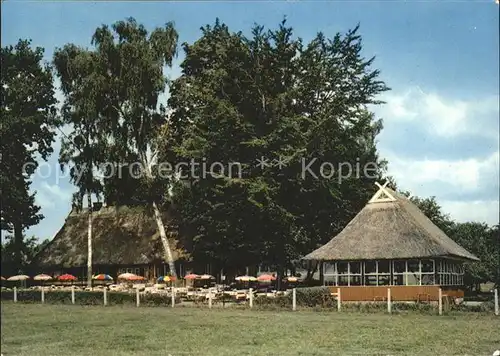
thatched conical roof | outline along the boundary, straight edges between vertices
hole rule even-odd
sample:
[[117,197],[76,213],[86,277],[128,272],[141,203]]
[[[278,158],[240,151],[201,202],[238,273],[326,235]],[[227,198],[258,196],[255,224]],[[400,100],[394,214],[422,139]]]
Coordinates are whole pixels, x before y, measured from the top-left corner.
[[[105,207],[93,213],[93,236],[92,240],[93,246],[93,265],[121,265],[144,264],[163,260],[163,250],[156,223],[151,212],[141,207],[127,207]],[[35,258],[34,264],[42,266],[60,266],[64,268],[86,266],[87,258],[88,215],[86,210],[79,213],[71,212],[63,225],[54,238]],[[176,238],[170,234],[169,239],[174,259],[186,258],[186,253],[179,247]],[[168,234],[168,227],[170,220],[167,213],[163,219]]]
[[380,189],[370,201],[341,232],[327,243],[303,258],[309,260],[363,260],[386,259],[402,259],[440,257],[454,257],[469,260],[479,260],[478,258],[460,246],[450,238],[418,209],[410,200],[388,188],[379,185]]

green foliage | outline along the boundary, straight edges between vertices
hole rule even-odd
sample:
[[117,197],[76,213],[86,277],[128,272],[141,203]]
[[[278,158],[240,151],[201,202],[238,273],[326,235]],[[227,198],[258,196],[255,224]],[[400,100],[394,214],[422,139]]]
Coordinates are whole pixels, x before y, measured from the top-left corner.
[[38,47],[32,49],[30,41],[21,40],[14,46],[2,47],[0,57],[2,71],[0,84],[1,100],[0,115],[2,119],[0,127],[0,146],[2,169],[0,173],[1,199],[1,230],[14,233],[15,252],[14,267],[18,272],[22,269],[22,254],[23,234],[24,230],[38,223],[44,216],[39,212],[40,207],[35,204],[35,193],[31,194],[29,188],[31,183],[30,176],[37,170],[39,158],[45,160],[51,153],[55,134],[54,129],[59,124],[56,114],[53,80],[50,66],[42,63],[44,49]]
[[[183,74],[172,83],[169,105],[173,111],[170,129],[173,147],[162,155],[181,162],[206,159],[207,167],[214,162],[220,162],[226,167],[232,162],[241,163],[242,176],[229,175],[227,169],[201,179],[185,178],[176,186],[174,198],[181,217],[180,225],[192,246],[193,257],[235,268],[261,262],[280,267],[287,265],[328,240],[350,220],[374,191],[373,181],[380,176],[385,163],[379,159],[374,140],[383,126],[366,108],[368,104],[377,104],[376,95],[388,89],[378,78],[379,72],[370,68],[374,60],[362,58],[358,28],[328,40],[321,32],[308,44],[294,38],[292,29],[283,21],[276,30],[265,31],[262,26],[255,26],[250,37],[231,32],[227,26],[216,21],[215,25],[202,28],[202,36],[194,44],[184,44],[185,58],[182,64]],[[312,169],[318,175],[320,162],[329,162],[336,166],[344,162],[365,164],[371,162],[378,164],[374,178],[352,177],[343,180],[302,178],[302,158],[306,162],[316,159]],[[283,156],[288,162],[283,169],[256,167],[257,160],[263,156],[271,161]],[[201,172],[198,166],[193,172],[199,176]]]
[[[1,266],[2,274],[7,276],[14,275],[19,272],[16,268],[16,258],[17,248],[14,237],[11,235],[7,235],[1,246]],[[47,239],[39,243],[36,237],[33,236],[28,239],[23,238],[20,251],[21,253],[21,266],[22,270],[27,271],[36,254],[50,242]]]

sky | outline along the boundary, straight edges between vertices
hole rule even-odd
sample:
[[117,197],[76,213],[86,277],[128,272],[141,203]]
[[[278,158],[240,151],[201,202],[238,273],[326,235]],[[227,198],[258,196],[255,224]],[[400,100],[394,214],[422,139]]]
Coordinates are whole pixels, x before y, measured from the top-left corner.
[[[314,1],[136,2],[36,2],[8,0],[2,3],[1,46],[17,43],[18,38],[32,39],[33,45],[44,47],[46,60],[50,60],[55,49],[69,43],[91,47],[90,40],[94,30],[102,24],[110,24],[131,16],[150,30],[173,20],[182,42],[192,43],[201,35],[200,27],[214,23],[217,17],[234,31],[249,33],[254,22],[274,29],[286,15],[288,24],[294,28],[295,35],[309,41],[320,30],[329,38],[339,32],[344,33],[359,23],[366,57],[377,56],[373,66],[381,70],[381,77],[392,90],[380,97],[387,103],[374,109],[378,117],[383,119],[384,129],[377,139],[381,156],[389,161],[389,174],[395,177],[399,187],[421,197],[434,196],[445,212],[458,222],[479,221],[497,225],[499,218],[499,7],[494,0],[476,1]],[[54,146],[55,152],[33,178],[32,188],[45,219],[26,232],[41,239],[51,239],[61,227],[71,207],[71,197],[76,188],[58,170],[57,160],[60,146],[60,134]],[[174,78],[180,74],[181,52],[168,76]]]

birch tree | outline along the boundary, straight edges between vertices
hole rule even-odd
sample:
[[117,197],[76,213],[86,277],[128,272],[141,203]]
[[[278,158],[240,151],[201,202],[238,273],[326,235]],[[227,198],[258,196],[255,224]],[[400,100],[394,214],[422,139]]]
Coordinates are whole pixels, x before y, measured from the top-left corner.
[[149,189],[147,200],[152,207],[165,255],[165,259],[169,266],[171,275],[176,276],[176,272],[171,248],[168,241],[164,224],[162,218],[161,209],[163,194],[154,189],[158,180],[155,171],[158,161],[158,146],[160,142],[164,145],[162,133],[168,128],[166,109],[159,99],[165,91],[167,82],[163,72],[164,68],[171,66],[176,52],[178,35],[171,22],[155,29],[150,33],[132,17],[122,21],[118,21],[110,27],[104,25],[96,29],[92,39],[98,63],[98,71],[105,76],[103,96],[105,103],[100,109],[102,114],[107,120],[104,130],[109,134],[111,149],[117,157],[137,157],[140,164],[140,178],[144,180]]

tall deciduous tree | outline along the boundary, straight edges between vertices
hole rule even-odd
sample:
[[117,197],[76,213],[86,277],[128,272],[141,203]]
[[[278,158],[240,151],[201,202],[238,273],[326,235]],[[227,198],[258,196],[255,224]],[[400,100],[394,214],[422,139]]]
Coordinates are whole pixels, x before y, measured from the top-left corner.
[[73,129],[68,135],[62,138],[62,142],[59,160],[62,169],[69,166],[71,182],[79,188],[73,197],[73,207],[78,210],[82,210],[83,200],[87,196],[88,229],[87,260],[87,283],[90,288],[92,284],[92,194],[99,196],[102,191],[102,185],[96,174],[99,170],[99,164],[104,161],[106,142],[105,130],[106,120],[100,113],[104,104],[102,95],[105,85],[106,78],[100,69],[99,59],[94,53],[70,44],[54,52],[54,64],[61,82],[61,88],[65,96],[65,100],[62,109],[62,116],[64,124]]
[[[132,18],[114,23],[111,27],[103,26],[97,29],[92,39],[95,49],[92,53],[96,58],[96,66],[93,70],[101,74],[95,78],[88,79],[101,88],[103,104],[99,106],[99,112],[107,121],[103,130],[108,136],[108,158],[115,158],[123,163],[136,163],[131,160],[137,159],[140,164],[137,172],[146,188],[144,201],[152,206],[166,258],[172,275],[177,276],[172,253],[166,234],[161,212],[163,201],[162,190],[166,189],[163,183],[169,179],[159,180],[156,174],[158,151],[158,145],[166,139],[162,133],[167,127],[167,116],[165,107],[160,103],[159,99],[166,89],[166,79],[163,73],[164,67],[171,65],[176,52],[178,36],[172,23],[166,23],[165,26],[156,28],[150,33]],[[105,82],[99,82],[102,75]]]
[[[172,85],[169,103],[173,112],[171,126],[177,159],[184,161],[195,159],[209,167],[217,161],[216,173],[202,178],[191,177],[178,185],[174,198],[180,210],[184,225],[191,236],[195,258],[203,258],[226,265],[242,266],[262,262],[274,265],[280,270],[292,261],[324,242],[349,221],[374,190],[373,181],[381,175],[383,163],[376,152],[375,139],[382,126],[367,109],[368,104],[377,104],[376,95],[388,88],[378,79],[379,71],[370,69],[373,59],[365,60],[361,54],[361,41],[356,29],[328,40],[321,32],[307,46],[293,36],[293,31],[284,22],[275,30],[265,30],[260,26],[255,26],[249,38],[231,31],[217,20],[216,25],[203,27],[201,38],[191,45],[184,45],[186,56],[182,65],[183,73]],[[369,163],[373,163],[372,177],[352,172],[339,180],[338,171],[326,178],[320,171],[324,161],[336,169],[341,166],[355,168],[356,162],[362,168]],[[241,163],[242,176],[230,175],[228,169],[233,161]],[[199,177],[203,164],[191,170]],[[266,160],[265,165],[256,165],[262,156]],[[313,174],[303,171],[306,164]]]
[[55,134],[53,129],[58,125],[56,114],[53,80],[50,65],[42,63],[43,55],[43,49],[39,47],[32,48],[29,40],[21,40],[14,46],[9,46],[1,48],[1,100],[0,147],[2,168],[0,172],[1,194],[1,229],[14,233],[15,256],[14,260],[15,268],[19,270],[23,265],[22,260],[23,230],[38,223],[44,217],[39,213],[40,207],[35,204],[35,193],[31,194],[29,188],[31,183],[30,178],[37,168],[39,158],[46,160],[52,151],[52,145]]

